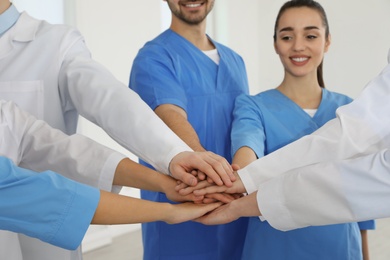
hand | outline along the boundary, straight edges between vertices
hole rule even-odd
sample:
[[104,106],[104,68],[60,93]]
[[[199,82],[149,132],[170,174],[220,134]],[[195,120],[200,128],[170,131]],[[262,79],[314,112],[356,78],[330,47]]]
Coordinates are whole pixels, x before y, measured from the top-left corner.
[[202,204],[197,204],[186,202],[188,203],[175,204],[171,204],[172,208],[172,210],[170,210],[168,215],[164,221],[169,224],[175,224],[191,220],[198,218],[215,209],[222,205],[222,203]]
[[228,187],[232,186],[232,181],[235,181],[237,179],[233,173],[233,169],[229,163],[222,157],[211,152],[181,152],[173,158],[170,164],[169,169],[172,176],[176,179],[181,181],[186,184],[190,186],[195,186],[198,182],[196,177],[191,174],[194,170],[198,170],[208,176],[212,181],[218,185],[224,185]]
[[211,225],[222,224],[228,223],[237,219],[240,217],[246,217],[261,216],[262,214],[259,209],[257,202],[257,191],[247,196],[242,197],[220,207],[206,215],[199,218],[194,221],[207,225]]
[[[203,203],[207,204],[216,202],[229,203],[236,199],[240,198],[244,195],[242,194],[235,194],[219,193],[216,193],[212,194],[206,194],[202,200],[200,201]],[[202,197],[200,196],[196,197],[198,198]],[[199,201],[195,202],[198,203],[198,202]],[[187,196],[189,196],[188,194]]]
[[236,177],[236,181],[234,181],[231,187],[223,186],[215,186],[217,185],[211,183],[206,180],[202,181],[199,181],[197,185],[193,186],[187,186],[186,184],[182,183],[178,184],[175,188],[181,195],[187,195],[193,193],[197,196],[203,196],[207,194],[220,193],[227,193],[232,194],[239,193],[241,194],[246,192],[245,188],[240,178],[236,172],[234,172],[234,173]]
[[176,192],[175,188],[177,184],[177,181],[171,177],[163,175],[166,177],[167,181],[165,181],[165,178],[161,183],[163,191],[166,195],[169,200],[177,202],[189,202],[189,201],[197,203],[202,203],[202,202],[205,197],[206,196],[200,195],[202,196],[197,196],[192,193],[188,194],[180,194],[177,190]]
[[233,203],[228,203],[217,208],[211,212],[194,220],[196,222],[198,222],[207,225],[214,225],[230,223],[231,222],[238,219],[240,217],[237,215],[235,215],[233,210],[231,210],[232,204]]

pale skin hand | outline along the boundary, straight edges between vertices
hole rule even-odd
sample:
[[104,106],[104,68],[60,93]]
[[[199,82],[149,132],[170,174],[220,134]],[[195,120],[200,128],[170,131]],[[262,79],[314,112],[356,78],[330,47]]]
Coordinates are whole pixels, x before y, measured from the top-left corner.
[[199,196],[204,196],[207,194],[225,193],[232,194],[241,194],[246,192],[245,188],[242,182],[237,173],[238,172],[234,172],[234,173],[236,177],[236,181],[234,181],[231,187],[225,186],[226,185],[218,186],[216,185],[208,182],[207,180],[201,181],[195,186],[188,186],[182,183],[181,183],[174,188],[182,195],[188,195],[193,193],[194,195]]
[[193,194],[182,195],[175,191],[176,180],[166,175],[157,172],[149,168],[139,164],[129,159],[130,158],[125,158],[119,162],[115,172],[113,183],[114,185],[125,186],[148,190],[153,191],[166,193],[167,197],[171,200],[178,202],[190,201],[194,201],[198,202],[202,200],[204,196],[197,196]]
[[197,184],[197,179],[193,174],[199,175],[198,178],[202,180],[206,176],[218,185],[223,185],[230,186],[235,179],[231,165],[222,157],[211,152],[207,152],[200,143],[198,136],[196,132],[188,121],[186,112],[181,108],[177,106],[169,104],[164,104],[157,107],[154,111],[181,139],[195,151],[195,154],[181,153],[174,157],[170,165],[170,171],[173,177],[183,182],[188,185],[193,186]]
[[233,173],[233,170],[226,160],[222,157],[211,152],[182,152],[175,156],[172,160],[169,168],[172,175],[175,179],[179,180],[188,185],[192,186],[196,185],[198,181],[196,177],[191,174],[194,170],[199,170],[204,173],[209,177],[218,185],[222,185],[231,186],[233,181],[235,181],[235,177]]
[[217,208],[213,211],[199,218],[195,219],[195,221],[206,225],[214,225],[225,224],[236,220],[241,217],[261,216],[261,213],[257,205],[257,191],[249,195],[233,201]]
[[191,220],[202,216],[208,212],[213,210],[221,205],[221,203],[205,204],[195,204],[187,202],[188,203],[177,204],[161,203],[138,199],[111,193],[105,191],[101,191],[101,197],[93,218],[90,224],[125,224],[142,223],[156,221],[163,221],[170,224],[175,224]]

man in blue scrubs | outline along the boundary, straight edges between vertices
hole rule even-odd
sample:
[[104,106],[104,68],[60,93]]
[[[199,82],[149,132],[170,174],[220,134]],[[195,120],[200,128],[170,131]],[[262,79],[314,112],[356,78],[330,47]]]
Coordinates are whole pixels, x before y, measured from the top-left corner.
[[[232,119],[232,111],[235,98],[240,94],[248,92],[248,82],[244,63],[241,57],[230,49],[212,40],[206,33],[206,17],[213,7],[214,0],[195,2],[190,1],[166,0],[172,14],[172,20],[170,28],[148,43],[140,50],[134,61],[129,84],[130,88],[136,91],[166,124],[195,151],[203,151],[208,150],[223,156],[231,163],[230,146],[230,134]],[[144,259],[241,259],[242,245],[246,232],[247,220],[243,219],[228,225],[209,227],[196,223],[189,222],[178,225],[168,225],[158,222],[143,224]],[[165,195],[161,193],[142,191],[141,198],[157,201],[168,201]]]

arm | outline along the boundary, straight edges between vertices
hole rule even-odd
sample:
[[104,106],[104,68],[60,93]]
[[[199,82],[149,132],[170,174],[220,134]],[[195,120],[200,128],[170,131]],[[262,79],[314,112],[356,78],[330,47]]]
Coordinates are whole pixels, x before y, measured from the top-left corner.
[[176,184],[177,186],[177,181],[169,176],[161,174],[149,168],[139,164],[133,161],[128,158],[124,158],[118,165],[116,169],[113,184],[116,185],[132,187],[146,190],[162,192],[165,193],[170,200],[179,202],[188,201],[199,201],[203,199],[203,196],[197,196],[193,194],[186,194],[182,196],[175,189]]
[[257,159],[257,157],[254,151],[250,148],[246,146],[245,146],[238,149],[233,158],[233,164],[237,164],[240,168],[244,168],[245,167],[249,164]]
[[40,239],[45,242],[67,249],[73,250],[79,246],[90,224],[123,224],[140,223],[152,221],[164,221],[168,223],[179,223],[199,217],[221,205],[217,203],[204,205],[198,205],[190,203],[178,204],[159,203],[127,197],[103,191],[99,193],[98,189],[72,181],[53,172],[48,171],[39,173],[17,167],[8,158],[0,157],[0,197],[4,199],[0,204],[0,229],[21,233]]
[[248,193],[251,193],[258,189],[259,185],[290,170],[312,164],[350,158],[375,152],[390,145],[390,134],[388,128],[390,124],[390,117],[383,111],[390,111],[390,65],[388,65],[379,76],[372,80],[366,87],[358,98],[351,103],[342,107],[337,110],[337,117],[326,124],[317,131],[294,142],[264,157],[257,160],[238,172]]
[[199,217],[216,208],[221,205],[220,203],[204,204],[183,203],[179,204],[160,203],[128,197],[101,191],[101,198],[95,214],[92,220],[91,224],[122,224],[141,223],[159,221],[163,221],[169,224],[175,224],[191,220]]
[[[204,152],[206,151],[201,144],[198,136],[196,132],[192,126],[188,121],[186,112],[178,106],[173,105],[169,104],[164,104],[159,106],[155,109],[155,113],[163,120],[165,124],[187,144],[195,151],[200,152]],[[222,176],[222,179],[217,178],[217,181],[214,182],[219,185],[225,184],[228,186],[232,186],[231,180],[236,180],[232,173],[232,169],[228,162],[220,157],[213,154],[214,153],[209,153],[210,157],[210,163],[211,165],[216,164],[212,160],[215,160],[217,167],[219,162],[225,168],[220,171],[225,171],[230,174],[226,176]],[[204,179],[206,178],[201,171],[197,178]],[[215,180],[216,178],[211,178]],[[212,175],[209,177],[213,177]]]
[[[90,54],[84,43],[82,36],[76,30],[66,36],[72,39],[64,42],[73,42],[73,46],[63,46],[67,51],[59,73],[59,86],[64,107],[76,108],[79,113],[87,119],[103,128],[114,140],[142,159],[150,163],[160,172],[167,174],[171,171],[172,176],[190,185],[196,184],[196,178],[187,173],[194,169],[198,169],[210,176],[216,181],[227,180],[231,174],[231,169],[227,170],[225,164],[221,164],[222,158],[214,159],[210,165],[210,155],[199,154],[191,155],[182,152],[191,150],[186,144],[169,129],[141,99],[136,93],[129,89],[122,83],[115,79],[109,71],[90,58]],[[179,159],[174,160],[179,153],[183,153]],[[196,156],[197,160],[189,160],[187,158]],[[191,164],[188,170],[188,161],[195,164]],[[173,161],[174,165],[170,167]]]
[[[0,153],[11,158],[17,163],[36,171],[41,171],[49,169],[68,176],[73,179],[84,183],[90,185],[105,189],[110,191],[112,185],[126,186],[164,192],[173,200],[178,201],[198,200],[197,197],[191,194],[187,196],[181,196],[173,189],[176,185],[176,181],[168,176],[162,175],[127,158],[124,159],[123,156],[85,137],[78,135],[68,136],[58,130],[52,128],[44,122],[36,119],[32,116],[19,109],[13,102],[0,101],[0,120],[1,124],[0,131],[2,135],[8,142],[3,142],[0,148]],[[109,182],[111,186],[107,187],[95,183],[95,179],[110,178],[114,179]],[[111,169],[107,166],[107,162],[113,158],[118,161],[116,169]]]
[[181,108],[177,106],[169,104],[159,105],[155,110],[155,112],[172,131],[176,133],[179,137],[195,151],[206,151],[200,143],[200,141],[196,132],[192,126],[188,121],[187,117],[187,113]]
[[52,172],[48,171],[38,173],[15,166],[10,159],[0,156],[0,229],[7,230],[37,238],[48,243],[68,249],[74,249],[78,247],[81,242],[93,216],[99,200],[99,192],[97,189],[72,181]]
[[273,227],[283,230],[287,230],[314,225],[322,225],[351,222],[390,217],[390,207],[384,206],[390,197],[390,151],[386,148],[375,153],[352,159],[311,165],[294,170],[260,185],[257,195],[258,204],[263,216]]
[[[18,166],[40,172],[40,171],[51,170],[57,172],[77,181],[106,190],[111,191],[115,168],[124,156],[93,141],[85,137],[77,135],[68,136],[56,129],[51,128],[48,124],[43,121],[39,120],[18,108],[13,102],[0,101],[0,132],[3,139],[0,148],[0,154],[12,159]],[[116,165],[111,168],[111,164]]]
[[285,174],[261,184],[256,192],[232,202],[198,219],[199,222],[210,225],[227,223],[243,216],[263,216],[274,228],[284,231],[310,226],[334,224],[361,221],[372,219],[390,217],[390,207],[386,206],[390,196],[390,150],[384,149],[379,152],[352,159],[333,162],[315,164],[290,171]]

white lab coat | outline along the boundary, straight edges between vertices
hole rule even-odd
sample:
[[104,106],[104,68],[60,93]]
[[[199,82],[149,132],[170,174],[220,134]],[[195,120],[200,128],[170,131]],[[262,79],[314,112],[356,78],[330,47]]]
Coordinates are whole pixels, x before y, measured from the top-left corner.
[[348,105],[341,107],[337,110],[337,117],[312,134],[304,137],[254,162],[238,172],[249,194],[258,189],[257,198],[259,208],[263,215],[262,219],[266,219],[273,227],[283,230],[288,230],[313,225],[324,225],[334,223],[359,221],[378,218],[390,215],[390,208],[386,206],[390,198],[390,174],[389,159],[390,137],[390,64],[381,72],[381,74],[369,83],[358,98]]
[[126,157],[119,153],[97,143],[87,137],[76,134],[69,136],[57,129],[51,128],[46,122],[39,120],[20,109],[11,101],[0,100],[0,156],[9,157],[16,165],[39,172],[50,170],[70,177],[88,185],[111,191],[112,185],[108,185],[116,168],[111,167],[112,162],[118,162]]
[[[53,127],[61,130],[68,134],[72,134],[76,131],[78,114],[99,125],[115,140],[133,153],[151,164],[158,170],[164,173],[168,173],[168,166],[173,156],[182,151],[192,150],[172,132],[136,94],[116,79],[103,67],[91,59],[91,55],[84,42],[83,38],[78,31],[63,25],[52,25],[35,19],[23,12],[16,24],[5,33],[0,39],[0,99],[14,101],[21,107],[36,117],[45,121]],[[58,260],[81,259],[80,250],[73,252],[66,251],[23,236],[22,253],[32,260],[54,259]],[[106,188],[112,184],[112,175],[105,179],[105,183],[99,183],[99,188]],[[8,245],[4,250],[0,248],[0,254],[4,252],[7,257],[12,254],[13,249],[20,250]],[[115,167],[118,162],[106,161],[112,165],[106,167]],[[79,180],[77,174],[72,176],[75,180]],[[66,164],[63,172],[69,172]],[[4,238],[0,236],[0,245]]]

